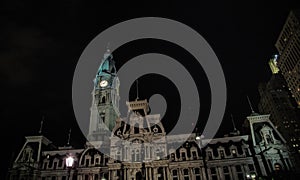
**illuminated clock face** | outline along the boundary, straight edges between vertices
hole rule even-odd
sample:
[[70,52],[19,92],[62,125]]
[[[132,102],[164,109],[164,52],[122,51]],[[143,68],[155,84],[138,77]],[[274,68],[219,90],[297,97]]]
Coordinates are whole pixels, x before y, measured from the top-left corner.
[[108,81],[104,80],[103,79],[100,83],[101,88],[102,87],[106,87],[108,85]]

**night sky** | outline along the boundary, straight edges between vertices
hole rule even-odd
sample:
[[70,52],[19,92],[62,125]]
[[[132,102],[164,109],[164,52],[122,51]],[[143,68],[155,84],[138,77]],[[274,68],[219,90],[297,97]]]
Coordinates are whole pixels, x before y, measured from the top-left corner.
[[[234,117],[237,127],[241,126],[246,117],[251,111],[248,105],[246,96],[249,96],[256,111],[259,98],[257,89],[258,83],[266,81],[270,78],[271,74],[267,63],[271,56],[277,53],[274,45],[290,10],[294,8],[299,8],[295,1],[288,0],[269,3],[255,2],[213,1],[166,1],[162,2],[146,1],[140,3],[104,1],[61,0],[56,2],[50,1],[36,1],[6,0],[0,2],[0,72],[1,106],[0,110],[2,145],[4,152],[1,163],[1,180],[6,172],[13,153],[17,155],[24,142],[24,135],[38,135],[41,118],[45,116],[43,134],[58,146],[66,145],[68,129],[72,128],[72,136],[71,143],[76,147],[80,147],[85,140],[78,126],[74,115],[72,103],[72,81],[75,68],[81,54],[92,39],[107,28],[122,21],[140,17],[153,16],[173,19],[183,23],[194,29],[202,35],[210,45],[219,59],[224,71],[227,85],[227,103],[226,112],[218,136],[225,134],[232,130],[230,114]],[[141,54],[150,52],[166,54],[181,62],[189,69],[202,93],[200,95],[204,100],[199,118],[206,118],[209,108],[209,89],[205,75],[199,66],[194,66],[192,56],[181,48],[166,42],[149,39],[126,44],[115,50],[114,57],[118,68],[129,59]],[[172,90],[173,84],[161,77],[154,77],[159,79],[159,88],[154,89],[150,85],[154,78],[150,76],[144,76],[139,81],[140,98],[148,98],[153,93],[165,93],[166,88]],[[176,117],[176,103],[178,99],[175,92],[171,96],[176,98],[166,98],[170,104],[167,117]],[[136,89],[132,88],[133,95]],[[168,122],[164,118],[163,122]]]

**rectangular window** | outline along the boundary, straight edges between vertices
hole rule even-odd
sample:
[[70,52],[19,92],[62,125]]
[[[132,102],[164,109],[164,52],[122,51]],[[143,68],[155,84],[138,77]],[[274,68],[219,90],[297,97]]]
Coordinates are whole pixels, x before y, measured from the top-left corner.
[[210,168],[211,174],[216,174],[216,169],[217,168],[214,167]]
[[173,152],[171,155],[171,160],[174,161],[175,161],[175,154]]
[[48,163],[46,162],[45,161],[43,169],[47,169]]
[[53,169],[55,170],[57,167],[57,162],[54,162]]
[[87,166],[89,166],[89,161],[90,163],[89,159],[86,159],[85,164]]
[[227,166],[224,166],[223,169],[224,174],[225,173],[229,173],[229,170]]
[[193,159],[197,159],[197,156],[196,151],[192,151],[192,155]]
[[195,168],[194,171],[195,176],[196,180],[201,180],[200,172],[200,168]]
[[58,167],[62,167],[63,161],[61,160],[59,160]]
[[222,150],[220,150],[220,153],[221,159],[224,159],[225,157],[224,151]]
[[212,175],[212,180],[218,180],[218,178],[215,174],[213,177]]
[[181,155],[182,159],[185,160],[186,160],[186,157],[185,152],[182,152]]
[[241,166],[239,165],[234,166],[236,167],[236,171],[238,172],[242,172]]
[[250,171],[254,171],[254,165],[252,164],[248,164],[249,169]]
[[197,174],[195,175],[200,174],[200,168],[195,168],[194,171],[194,173]]
[[173,170],[173,176],[177,176],[177,170]]
[[172,172],[173,180],[178,180],[178,174],[177,170],[173,170]]
[[211,160],[212,160],[212,154],[209,150],[207,153],[208,155],[208,159]]
[[236,149],[233,149],[231,150],[233,157],[237,157],[237,153]]
[[225,174],[225,176],[224,174],[225,180],[231,180],[231,178],[229,174]]
[[245,179],[243,173],[238,173],[237,176],[238,174],[238,179],[240,180],[244,180]]
[[188,169],[184,169],[183,173],[184,175],[184,180],[189,180],[189,170]]
[[223,171],[225,179],[226,180],[230,180],[231,178],[229,172],[229,168],[226,166],[223,167]]

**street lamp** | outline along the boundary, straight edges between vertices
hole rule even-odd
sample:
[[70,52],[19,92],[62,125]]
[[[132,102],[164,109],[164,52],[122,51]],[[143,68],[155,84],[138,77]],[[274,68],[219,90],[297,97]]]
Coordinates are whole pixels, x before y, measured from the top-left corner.
[[204,137],[204,135],[200,135],[199,137],[199,135],[195,137],[195,139],[198,143],[198,146],[200,150],[202,157],[203,163],[205,170],[205,175],[207,180],[208,180],[208,174],[206,160],[206,154],[203,148],[202,140]]
[[66,166],[68,170],[68,178],[67,179],[69,180],[70,178],[70,173],[71,169],[73,166],[74,162],[74,158],[70,156],[67,158],[66,159]]
[[251,174],[246,174],[246,178],[249,179],[256,179],[256,174],[254,173],[249,173]]

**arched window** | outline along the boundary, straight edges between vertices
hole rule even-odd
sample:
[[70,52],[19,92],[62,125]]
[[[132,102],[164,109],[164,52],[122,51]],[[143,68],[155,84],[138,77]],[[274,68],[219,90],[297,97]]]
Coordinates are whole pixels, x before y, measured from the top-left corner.
[[186,160],[187,158],[187,153],[185,148],[181,148],[180,151],[180,157],[182,160]]
[[116,160],[121,160],[121,156],[120,151],[117,151],[116,156]]
[[192,147],[190,150],[192,159],[198,159],[197,147],[196,149],[196,147]]
[[134,126],[134,134],[139,134],[139,124],[137,122]]
[[131,155],[131,160],[134,161],[135,161],[135,152],[136,151],[132,150]]
[[136,153],[136,161],[140,161],[140,152],[137,148]]
[[171,153],[171,161],[175,161],[175,154],[173,153]]
[[105,103],[106,101],[106,99],[104,95],[101,100],[101,103]]

